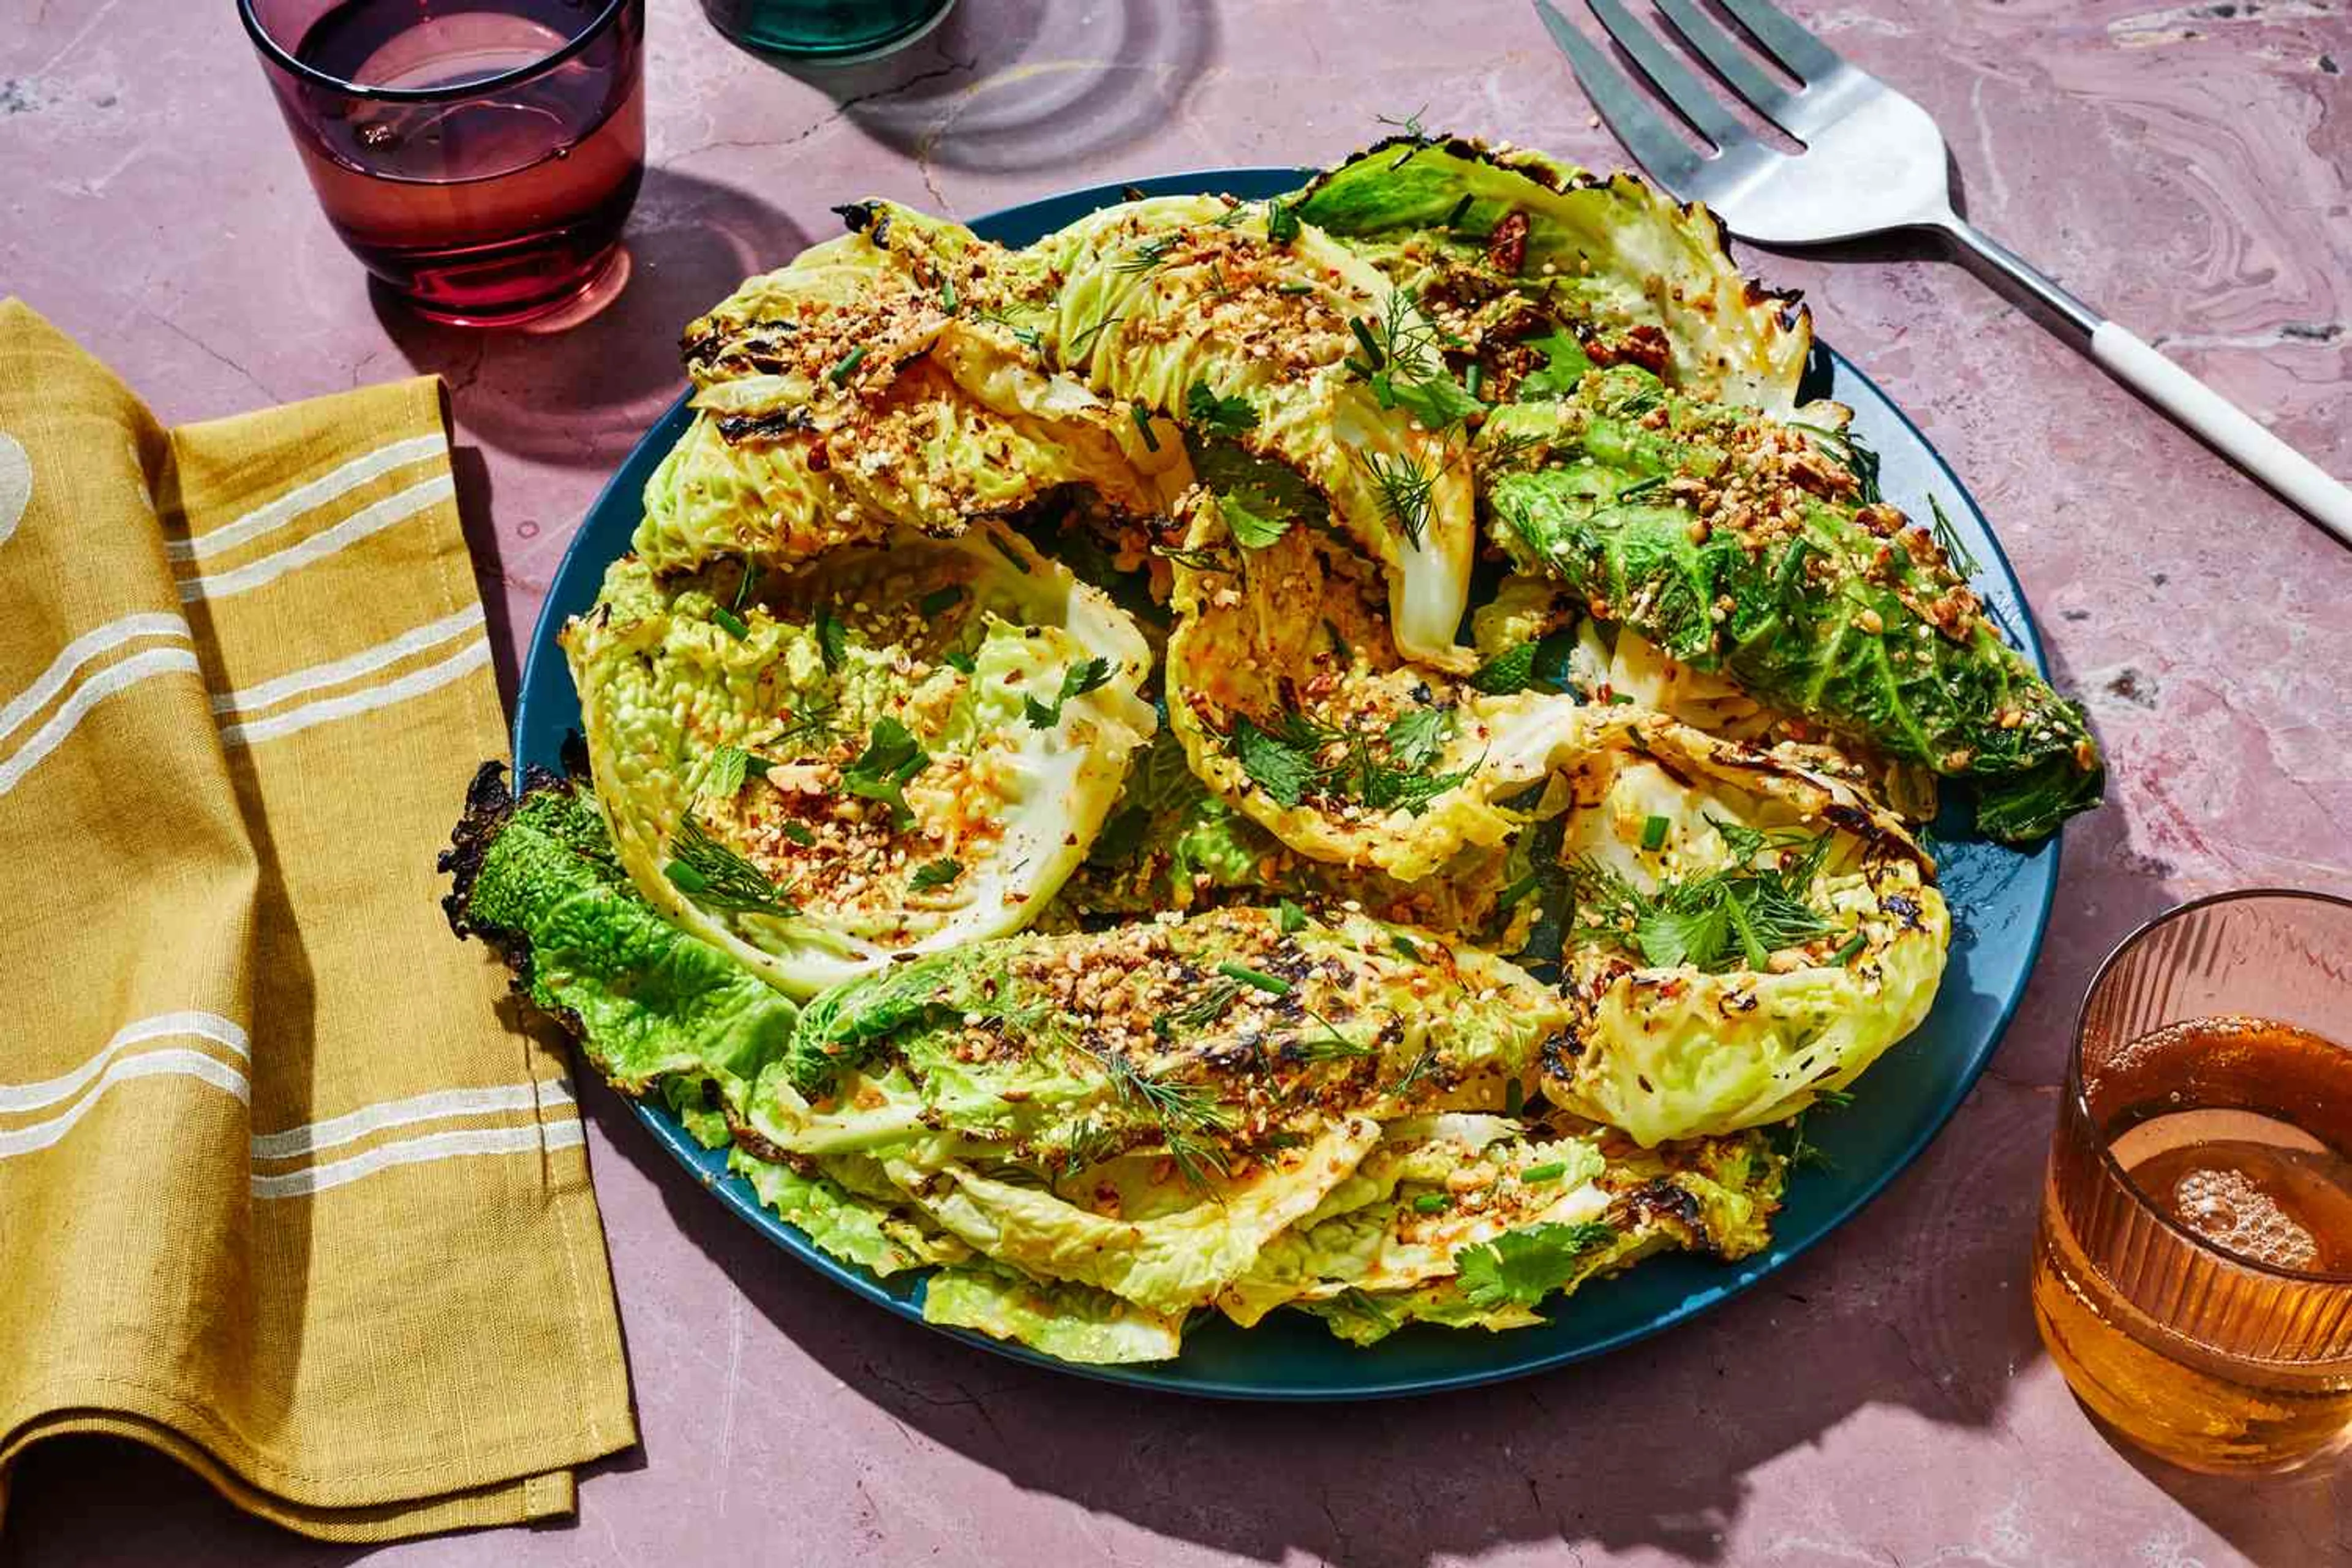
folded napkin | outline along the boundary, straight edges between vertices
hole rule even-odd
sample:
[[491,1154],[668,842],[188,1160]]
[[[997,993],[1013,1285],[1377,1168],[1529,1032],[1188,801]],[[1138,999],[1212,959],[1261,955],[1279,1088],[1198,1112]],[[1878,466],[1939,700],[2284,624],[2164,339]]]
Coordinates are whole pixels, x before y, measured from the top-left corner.
[[12,1457],[46,1436],[83,1431],[126,1436],[180,1458],[239,1506],[310,1535],[352,1542],[538,1519],[572,1509],[572,1467],[635,1442],[611,1284],[577,1112],[559,1051],[499,1024],[502,978],[442,925],[434,858],[473,768],[504,743],[482,613],[459,528],[436,384],[426,378],[168,431],[110,374],[21,303],[0,301],[0,1503]]

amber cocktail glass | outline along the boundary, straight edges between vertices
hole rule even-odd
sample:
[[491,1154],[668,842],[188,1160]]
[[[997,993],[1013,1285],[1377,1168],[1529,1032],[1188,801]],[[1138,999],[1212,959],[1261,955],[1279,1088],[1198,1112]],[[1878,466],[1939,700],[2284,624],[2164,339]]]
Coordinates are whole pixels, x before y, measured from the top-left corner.
[[519,324],[565,309],[614,269],[621,230],[640,187],[645,143],[642,63],[643,0],[242,0],[240,12],[330,223],[367,268],[428,317],[469,325]]
[[2084,1405],[2111,1430],[2176,1464],[2214,1472],[2285,1470],[2342,1449],[2352,1432],[2352,902],[2315,894],[2255,890],[2208,899],[2168,913],[2125,941],[2095,977],[2079,1019],[2046,1182],[2034,1260],[2032,1300],[2043,1342]]

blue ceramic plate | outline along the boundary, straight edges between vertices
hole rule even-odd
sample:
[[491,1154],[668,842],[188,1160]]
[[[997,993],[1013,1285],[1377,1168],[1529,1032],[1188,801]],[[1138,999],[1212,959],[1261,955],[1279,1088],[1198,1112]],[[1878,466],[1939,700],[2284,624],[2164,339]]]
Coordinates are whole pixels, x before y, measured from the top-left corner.
[[[1116,1368],[1076,1367],[961,1331],[945,1331],[1002,1354],[1111,1381],[1217,1396],[1318,1401],[1425,1393],[1517,1376],[1609,1352],[1690,1319],[1766,1278],[1849,1219],[1911,1163],[1955,1111],[1985,1066],[2020,1000],[2041,944],[2059,868],[2055,837],[2026,854],[1974,838],[1962,826],[1966,805],[1937,824],[1942,884],[1955,916],[1948,968],[1933,1009],[1920,1029],[1871,1068],[1853,1110],[1816,1117],[1807,1131],[1835,1163],[1794,1176],[1769,1250],[1730,1266],[1681,1255],[1662,1256],[1557,1304],[1546,1326],[1497,1334],[1413,1326],[1367,1350],[1348,1346],[1304,1314],[1276,1313],[1248,1331],[1213,1317],[1190,1335],[1177,1362]],[[518,763],[552,766],[581,710],[554,636],[566,618],[592,605],[607,564],[628,548],[646,478],[690,421],[683,397],[641,441],[599,496],[560,567],[536,628],[520,689],[513,737]],[[1850,362],[1822,351],[1813,374],[1827,395],[1854,409],[1854,426],[1882,456],[1881,481],[1888,499],[1914,516],[1927,516],[1932,493],[1981,567],[1974,586],[2047,673],[2020,586],[1975,501],[1916,427]],[[887,1310],[920,1321],[920,1279],[881,1279],[832,1259],[757,1203],[747,1183],[727,1173],[724,1152],[703,1150],[666,1110],[640,1103],[635,1111],[657,1140],[735,1213],[806,1266]],[[983,237],[1022,246],[1122,196],[1123,186],[1101,185],[1003,210],[972,225]],[[1232,168],[1141,181],[1149,195],[1217,192],[1257,199],[1297,188],[1309,170]]]

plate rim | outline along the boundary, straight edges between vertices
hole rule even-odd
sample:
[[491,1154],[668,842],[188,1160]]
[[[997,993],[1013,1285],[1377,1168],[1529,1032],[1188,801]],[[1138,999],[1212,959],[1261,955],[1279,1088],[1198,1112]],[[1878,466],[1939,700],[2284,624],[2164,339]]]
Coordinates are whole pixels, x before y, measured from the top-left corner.
[[[1700,1318],[1776,1276],[1850,1223],[1914,1166],[1956,1117],[1996,1055],[2021,1005],[2044,946],[2063,864],[2063,831],[2043,841],[2048,853],[2022,970],[1976,1052],[1909,1142],[1846,1195],[1801,1240],[1770,1248],[1746,1276],[1591,1341],[1481,1368],[1426,1375],[1367,1379],[1343,1386],[1279,1385],[1226,1378],[1170,1375],[1173,1362],[1108,1365],[1072,1363],[968,1330],[926,1321],[917,1296],[923,1275],[915,1275],[902,1294],[866,1271],[824,1255],[806,1236],[759,1204],[748,1183],[725,1170],[726,1150],[706,1150],[665,1107],[647,1100],[625,1101],[659,1144],[735,1215],[784,1252],[830,1282],[922,1327],[1011,1360],[1101,1383],[1165,1394],[1255,1403],[1319,1403],[1399,1398],[1485,1386],[1607,1355]],[[646,444],[682,414],[693,390],[689,384],[650,426],[599,488],[551,575],[523,654],[509,740],[518,775],[527,752],[526,734],[540,728],[531,678],[561,629],[556,588],[567,580],[593,521],[613,507],[641,504],[619,489]],[[1080,204],[1108,205],[1129,193],[1186,194],[1243,186],[1291,190],[1318,171],[1280,164],[1202,169],[1072,188],[993,210],[970,221],[974,228],[1023,225],[1046,211]],[[1856,363],[1816,336],[1811,347],[1874,395],[1905,429],[1975,521],[1992,554],[1979,574],[1997,573],[2012,589],[2021,616],[2016,637],[2037,671],[2048,679],[2048,658],[2030,601],[1991,521],[1944,455],[1906,410]],[[1360,1352],[1370,1373],[1377,1350]]]

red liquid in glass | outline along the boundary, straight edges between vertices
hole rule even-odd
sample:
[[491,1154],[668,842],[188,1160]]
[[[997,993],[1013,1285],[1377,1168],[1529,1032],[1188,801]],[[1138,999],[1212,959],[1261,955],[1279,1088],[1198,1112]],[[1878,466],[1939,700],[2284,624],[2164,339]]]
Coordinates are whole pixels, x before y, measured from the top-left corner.
[[[517,83],[448,102],[380,102],[305,87],[297,142],[330,220],[361,260],[428,314],[467,322],[518,321],[556,307],[594,280],[608,264],[641,181],[645,122],[636,16],[627,16],[572,58]],[[301,38],[298,58],[319,71],[366,87],[439,89],[481,80],[545,59],[580,32],[602,0],[465,0],[464,9],[431,1],[351,0],[320,16]]]

